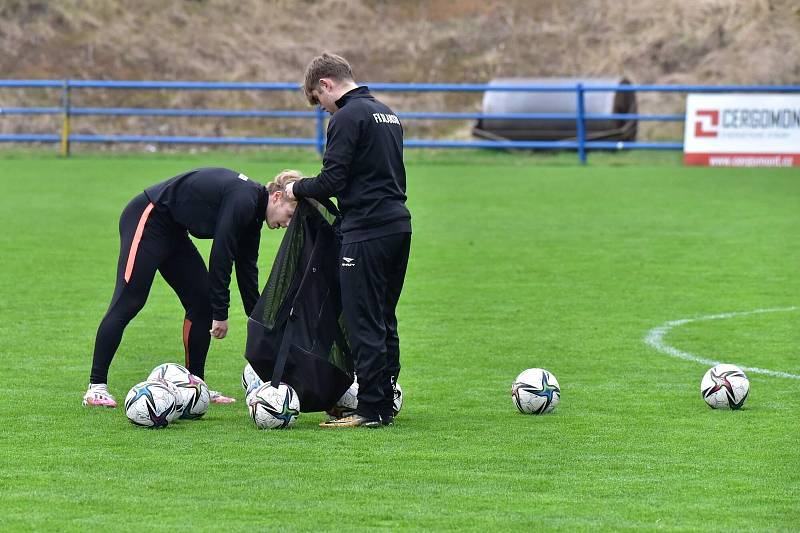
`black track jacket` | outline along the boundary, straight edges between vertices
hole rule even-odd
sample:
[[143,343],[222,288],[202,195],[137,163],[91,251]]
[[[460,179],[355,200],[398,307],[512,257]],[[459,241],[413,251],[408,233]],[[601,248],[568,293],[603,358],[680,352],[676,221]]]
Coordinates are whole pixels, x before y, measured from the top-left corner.
[[257,260],[262,226],[265,216],[268,194],[264,186],[235,171],[224,168],[200,168],[179,175],[150,187],[143,192],[155,206],[154,210],[166,213],[179,226],[196,238],[214,239],[208,264],[210,296],[213,320],[227,320],[230,295],[229,290],[232,268],[235,260],[237,281],[246,314],[251,313],[259,297]]
[[321,172],[316,178],[297,181],[292,190],[297,197],[309,197],[322,200],[335,196],[343,217],[341,227],[344,244],[377,238],[396,233],[411,232],[410,214],[406,206],[406,176],[402,157],[403,145],[403,130],[399,120],[391,109],[373,97],[365,85],[348,92],[335,103],[339,109],[331,117],[327,130],[327,143]]

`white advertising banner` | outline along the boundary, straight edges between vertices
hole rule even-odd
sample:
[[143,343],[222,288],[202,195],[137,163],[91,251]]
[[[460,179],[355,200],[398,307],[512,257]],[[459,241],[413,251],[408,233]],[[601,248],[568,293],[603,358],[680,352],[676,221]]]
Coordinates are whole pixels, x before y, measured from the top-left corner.
[[688,165],[727,166],[776,166],[781,167],[800,166],[800,94],[689,94],[687,98],[684,141],[684,163]]

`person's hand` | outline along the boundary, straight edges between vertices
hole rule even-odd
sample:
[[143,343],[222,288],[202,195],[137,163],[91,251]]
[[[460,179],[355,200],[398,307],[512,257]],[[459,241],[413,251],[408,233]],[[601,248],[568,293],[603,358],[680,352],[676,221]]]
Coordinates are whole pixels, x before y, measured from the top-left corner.
[[213,320],[212,325],[210,332],[211,336],[218,339],[223,339],[227,335],[228,329],[228,321],[226,320],[221,321]]
[[296,198],[293,192],[293,190],[294,182],[291,182],[286,185],[285,189],[285,193],[288,200],[296,200]]

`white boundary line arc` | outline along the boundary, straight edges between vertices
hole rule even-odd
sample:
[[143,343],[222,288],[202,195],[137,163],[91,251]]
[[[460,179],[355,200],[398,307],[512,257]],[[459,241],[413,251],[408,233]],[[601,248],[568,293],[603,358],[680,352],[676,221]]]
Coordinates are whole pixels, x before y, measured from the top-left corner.
[[[786,312],[798,310],[799,306],[790,306],[792,307],[759,309],[742,312],[734,312],[703,316],[695,318],[683,319],[670,321],[649,331],[644,339],[645,343],[661,352],[674,357],[714,366],[721,362],[697,356],[691,353],[680,350],[667,344],[664,340],[665,335],[673,328],[689,323],[708,320],[724,319],[733,317],[776,312]],[[739,366],[746,372],[800,380],[800,375],[760,368]]]

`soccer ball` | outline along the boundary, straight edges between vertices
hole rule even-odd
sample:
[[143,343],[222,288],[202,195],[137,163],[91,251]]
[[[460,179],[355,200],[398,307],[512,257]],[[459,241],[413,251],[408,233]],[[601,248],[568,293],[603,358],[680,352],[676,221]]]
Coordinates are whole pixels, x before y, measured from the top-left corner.
[[183,407],[180,418],[187,419],[194,419],[202,417],[207,411],[210,403],[210,395],[208,387],[203,380],[192,374],[184,366],[174,363],[166,363],[156,367],[150,374],[149,379],[159,379],[171,382],[179,390]]
[[245,392],[245,395],[248,396],[253,391],[264,383],[249,363],[243,368],[242,379],[242,386]]
[[162,381],[150,380],[136,384],[127,394],[124,404],[127,417],[134,425],[152,428],[159,428],[166,427],[173,418],[176,407],[176,399],[173,393]]
[[285,383],[281,383],[277,389],[269,383],[264,383],[247,397],[248,412],[258,428],[263,429],[276,429],[289,428],[294,424],[300,413],[300,404],[299,399],[294,389]]
[[175,363],[164,363],[154,368],[150,373],[147,380],[153,380],[160,379],[172,382],[181,381],[191,372],[182,365]]
[[[358,403],[358,395],[359,385],[355,378],[353,383],[332,408],[327,411],[328,415],[338,418],[349,416],[355,414]],[[393,416],[397,416],[402,408],[403,402],[403,394],[402,389],[399,384],[394,383],[393,408]]]
[[542,414],[552,412],[560,401],[560,388],[555,376],[543,369],[533,368],[526,370],[519,374],[512,385],[512,397],[515,405],[520,412],[526,414]]
[[750,386],[748,378],[740,368],[731,364],[718,364],[707,371],[701,381],[700,388],[703,399],[712,409],[740,409],[748,396]]
[[403,401],[403,393],[402,389],[398,383],[394,383],[394,388],[393,411],[393,416],[397,416],[402,409]]
[[335,418],[347,417],[355,414],[358,402],[357,397],[359,388],[357,380],[354,380],[350,387],[345,392],[331,409],[327,410],[327,414]]
[[183,413],[185,406],[183,402],[183,396],[180,391],[172,382],[161,379],[156,380],[165,385],[175,397],[176,400],[175,405],[175,409],[171,416],[168,418],[169,422],[172,422],[180,417]]
[[174,383],[183,394],[186,406],[180,418],[189,419],[196,419],[202,417],[207,412],[210,402],[210,392],[205,382],[200,378],[190,373],[187,377],[186,381]]

